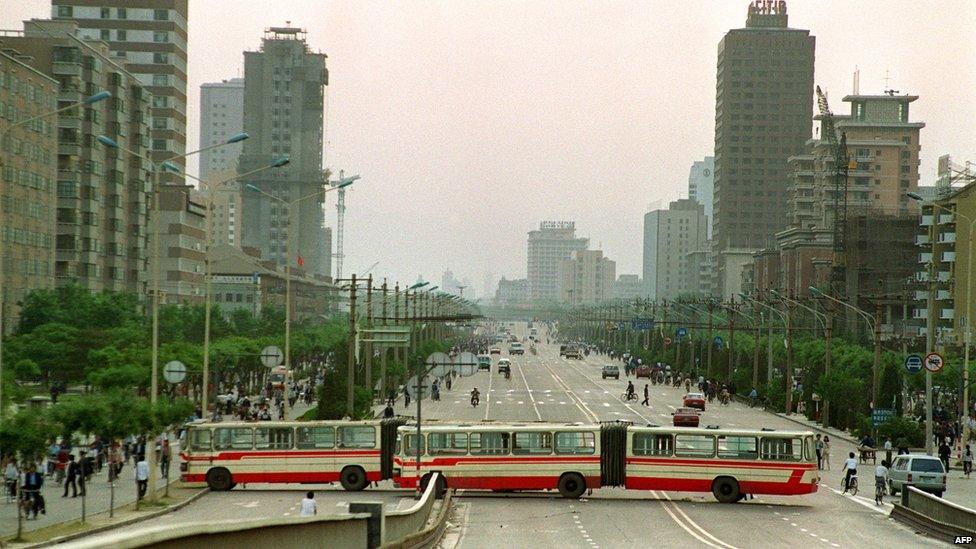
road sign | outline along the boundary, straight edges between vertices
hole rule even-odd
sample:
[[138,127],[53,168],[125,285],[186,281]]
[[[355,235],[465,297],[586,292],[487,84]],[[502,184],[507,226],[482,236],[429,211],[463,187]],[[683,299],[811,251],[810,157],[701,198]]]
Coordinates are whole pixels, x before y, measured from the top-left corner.
[[941,370],[945,365],[945,360],[943,356],[936,352],[931,352],[924,357],[924,367],[931,372],[935,373]]
[[715,336],[713,340],[713,342],[716,347],[720,347],[722,346],[724,342],[721,336]]
[[632,329],[636,331],[648,331],[654,329],[654,323],[653,319],[647,318],[634,318],[631,322]]
[[186,376],[186,366],[181,362],[177,360],[169,361],[164,367],[163,372],[164,379],[168,382],[173,384],[182,382]]
[[434,352],[429,355],[425,361],[425,363],[429,368],[429,374],[437,377],[441,377],[452,368],[453,362],[451,358],[446,353],[440,352]]
[[915,354],[911,354],[906,357],[905,364],[906,369],[910,373],[917,373],[921,371],[923,367],[923,359],[921,355]]
[[687,328],[683,327],[679,327],[676,332],[677,337],[679,338],[683,338],[687,336]]
[[260,354],[260,358],[265,367],[269,368],[274,368],[282,364],[284,356],[280,348],[276,346],[272,345],[264,348]]
[[663,339],[665,345],[669,345],[673,342],[672,341],[670,337],[665,337],[664,340]]
[[372,328],[357,328],[357,337],[361,343],[369,342],[379,346],[388,347],[405,347],[409,345],[410,335],[410,327],[403,325],[390,325],[386,326],[375,326]]
[[454,365],[460,375],[467,377],[476,373],[477,363],[477,359],[476,355],[470,352],[462,352],[455,358]]
[[617,323],[617,331],[624,331],[626,328],[626,323],[621,321]]
[[885,423],[895,416],[895,410],[886,408],[876,408],[872,410],[872,423],[875,428]]

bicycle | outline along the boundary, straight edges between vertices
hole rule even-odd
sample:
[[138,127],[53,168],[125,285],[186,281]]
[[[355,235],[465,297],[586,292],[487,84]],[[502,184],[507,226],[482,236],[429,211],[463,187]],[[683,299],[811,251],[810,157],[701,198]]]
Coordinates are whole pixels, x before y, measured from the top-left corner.
[[620,397],[623,402],[628,402],[632,401],[637,402],[638,398],[636,393],[628,393],[624,392]]
[[886,493],[886,489],[884,480],[878,481],[876,479],[876,484],[875,503],[878,505],[883,505],[883,498]]
[[[858,478],[856,474],[851,476],[848,486],[844,489],[844,493],[850,492],[852,496],[856,496],[858,489]],[[841,480],[841,486],[844,487],[844,479]]]

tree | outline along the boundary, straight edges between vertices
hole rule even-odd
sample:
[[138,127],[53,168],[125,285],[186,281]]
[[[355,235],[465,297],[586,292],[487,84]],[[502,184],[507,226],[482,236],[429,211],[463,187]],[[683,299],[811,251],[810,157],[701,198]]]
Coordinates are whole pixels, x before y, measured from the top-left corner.
[[4,455],[13,455],[18,457],[23,461],[37,462],[44,456],[49,440],[56,436],[60,427],[49,415],[28,409],[19,410],[13,417],[6,418],[0,426],[0,446]]

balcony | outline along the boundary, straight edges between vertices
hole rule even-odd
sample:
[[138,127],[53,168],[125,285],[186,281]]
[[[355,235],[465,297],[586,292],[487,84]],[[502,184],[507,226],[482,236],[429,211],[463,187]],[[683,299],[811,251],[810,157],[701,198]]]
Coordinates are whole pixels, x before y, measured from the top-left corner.
[[950,320],[954,319],[954,309],[941,309],[940,312],[940,319],[945,319]]
[[938,219],[939,224],[950,224],[955,223],[955,218],[954,214],[940,214]]
[[927,227],[932,225],[933,223],[933,216],[931,215],[922,215],[921,218],[920,222],[920,226]]
[[930,252],[919,253],[919,259],[918,263],[922,264],[926,264],[930,262],[933,256],[934,255]]
[[929,235],[925,234],[926,235],[916,235],[916,237],[915,241],[916,245],[926,245],[930,243],[930,239]]
[[939,234],[938,243],[956,243],[956,232],[944,232]]
[[59,75],[66,75],[81,76],[83,71],[82,65],[80,63],[55,61],[52,64],[52,74]]
[[942,261],[945,262],[955,262],[955,252],[953,251],[946,251],[942,253]]

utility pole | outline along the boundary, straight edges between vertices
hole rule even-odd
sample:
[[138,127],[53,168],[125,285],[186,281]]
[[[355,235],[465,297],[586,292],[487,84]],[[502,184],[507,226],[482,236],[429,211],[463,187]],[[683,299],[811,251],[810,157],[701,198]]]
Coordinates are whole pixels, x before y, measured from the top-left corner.
[[[928,269],[927,313],[926,334],[926,354],[935,352],[935,342],[937,317],[935,309],[936,305],[937,277],[935,258],[936,254],[935,247],[935,228],[938,214],[933,206],[931,210],[932,217],[929,232],[929,240],[932,244]],[[925,367],[925,452],[929,455],[933,455],[933,405],[932,372]]]
[[728,326],[729,333],[728,352],[728,368],[727,381],[731,381],[732,379],[734,359],[734,318],[736,310],[735,305],[734,294],[730,299]]
[[784,304],[786,311],[787,354],[786,367],[786,415],[792,414],[793,392],[793,324],[792,305],[787,300]]
[[[371,341],[367,341],[364,346],[365,358],[365,380],[367,389],[370,391],[372,404],[373,385],[372,382],[372,370],[373,344]],[[372,275],[370,274],[367,280],[366,322],[369,330],[373,329],[372,285]],[[371,331],[369,339],[375,339]]]
[[[381,353],[380,361],[381,373],[381,392],[380,396],[383,400],[388,393],[387,378],[387,359],[388,349],[385,345],[380,347]],[[384,326],[388,326],[387,313],[387,296],[388,290],[386,277],[385,279],[384,277],[382,287],[382,304],[381,311]]]
[[878,400],[879,394],[880,368],[881,356],[881,323],[883,312],[881,297],[875,302],[874,337],[874,356],[872,390],[872,409],[880,406]]
[[712,299],[709,299],[707,303],[708,319],[707,359],[707,371],[709,376],[711,376],[712,370],[712,359],[714,343],[713,328],[713,311],[714,305]]
[[356,340],[357,336],[356,319],[356,301],[357,277],[354,272],[351,277],[350,290],[350,330],[348,347],[347,368],[347,414],[350,419],[354,419],[354,396],[356,351],[357,345]]
[[[825,334],[826,338],[825,345],[825,354],[824,375],[827,376],[830,372],[832,364],[832,339],[833,325],[832,306],[829,302],[826,304],[827,310],[825,316]],[[823,408],[821,418],[821,422],[824,427],[829,427],[829,408],[830,404],[828,399],[824,398],[822,400]]]
[[761,327],[761,313],[759,303],[754,300],[753,303],[753,311],[754,319],[758,319],[760,322],[755,322],[754,341],[753,373],[752,378],[752,387],[756,388],[758,384],[758,373],[760,361],[760,347]]

